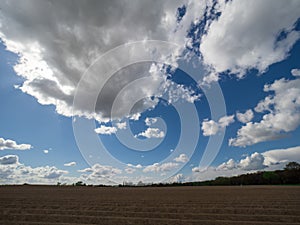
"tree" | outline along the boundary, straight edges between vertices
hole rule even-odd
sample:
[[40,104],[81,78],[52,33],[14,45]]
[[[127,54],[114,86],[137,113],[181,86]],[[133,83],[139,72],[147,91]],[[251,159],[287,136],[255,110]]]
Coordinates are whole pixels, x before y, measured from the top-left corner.
[[286,165],[284,169],[285,170],[289,170],[287,171],[294,170],[300,170],[300,164],[296,162],[290,162],[287,164]]

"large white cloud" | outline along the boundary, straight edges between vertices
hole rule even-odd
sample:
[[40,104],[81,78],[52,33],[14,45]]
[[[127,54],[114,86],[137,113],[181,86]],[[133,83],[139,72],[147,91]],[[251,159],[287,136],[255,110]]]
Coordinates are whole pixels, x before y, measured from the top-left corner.
[[230,1],[221,10],[221,15],[218,20],[214,20],[208,28],[207,35],[203,36],[200,46],[200,50],[203,56],[204,63],[210,66],[217,73],[228,71],[236,74],[241,78],[246,72],[246,71],[253,68],[263,72],[272,64],[284,60],[287,56],[294,43],[298,40],[300,36],[299,32],[293,30],[295,23],[299,17],[300,1],[296,0],[278,1],[280,0],[268,0],[260,1],[261,0],[248,1],[244,0]]
[[14,141],[9,139],[0,138],[0,150],[4,150],[8,149],[13,150],[27,150],[32,148],[33,147],[29,144],[18,144]]
[[[65,116],[82,115],[89,117],[95,117],[99,120],[104,120],[110,116],[111,105],[118,92],[133,80],[147,73],[151,74],[150,65],[133,65],[116,74],[113,78],[106,83],[106,88],[102,91],[101,96],[95,107],[97,116],[92,112],[86,109],[84,104],[87,99],[83,99],[83,104],[72,110],[72,105],[76,87],[84,72],[93,61],[107,51],[119,45],[133,41],[152,39],[171,41],[184,44],[186,32],[190,25],[190,20],[197,16],[192,9],[204,9],[198,11],[199,15],[203,14],[205,6],[197,3],[189,12],[188,20],[182,19],[181,26],[179,26],[176,18],[177,8],[182,6],[187,1],[166,1],[162,2],[156,1],[152,2],[146,1],[62,1],[37,2],[30,0],[20,2],[14,1],[4,1],[0,3],[1,10],[0,15],[0,36],[9,51],[17,53],[21,58],[14,68],[17,74],[25,78],[25,82],[17,87],[22,91],[33,96],[42,104],[54,104],[57,112]],[[144,91],[160,94],[160,89],[167,80],[163,78],[159,79],[153,79],[152,81],[126,91],[121,96],[123,105],[127,106],[132,100],[131,96],[135,96]],[[189,93],[182,88],[179,94],[192,103],[198,96],[188,96]],[[124,107],[118,107],[117,115],[121,117],[127,116]],[[137,106],[136,112],[140,112],[150,105],[141,103]],[[100,73],[97,78],[100,83],[102,78]],[[139,52],[129,52],[126,54],[139,54]],[[151,102],[152,107],[156,102]]]
[[283,78],[269,85],[265,85],[264,90],[266,92],[274,92],[274,94],[268,96],[263,100],[259,102],[255,109],[256,112],[262,113],[267,112],[262,118],[262,120],[258,122],[249,122],[237,131],[237,137],[229,140],[229,145],[236,146],[241,146],[243,147],[266,141],[268,141],[284,137],[285,133],[295,130],[300,124],[300,79],[298,78],[291,80],[287,80]]
[[297,147],[293,147],[285,149],[280,149],[270,150],[263,153],[261,154],[263,155],[265,159],[264,162],[265,165],[269,165],[284,164],[288,162],[295,161],[300,163],[300,146],[295,146]]

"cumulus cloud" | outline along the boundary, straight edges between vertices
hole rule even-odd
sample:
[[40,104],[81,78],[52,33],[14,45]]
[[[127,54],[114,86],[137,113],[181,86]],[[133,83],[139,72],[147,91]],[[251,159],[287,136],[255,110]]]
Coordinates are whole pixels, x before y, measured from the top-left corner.
[[236,168],[236,162],[232,159],[228,160],[228,161],[223,163],[216,168],[218,170],[231,170],[235,168]]
[[255,108],[255,111],[260,113],[267,112],[262,118],[262,120],[258,122],[249,122],[238,130],[236,138],[231,138],[228,145],[245,147],[246,146],[262,142],[278,139],[284,137],[285,134],[296,129],[300,124],[300,79],[289,80],[282,78],[283,79],[277,80],[273,83],[264,86],[264,92],[274,92],[274,94],[268,96],[263,100],[259,102]]
[[237,119],[241,122],[243,123],[247,123],[251,121],[253,119],[254,115],[253,111],[250,109],[247,110],[243,113],[237,112],[236,115]]
[[210,66],[215,72],[219,73],[227,71],[236,74],[242,78],[248,69],[256,69],[260,72],[264,72],[271,64],[284,60],[288,55],[291,48],[300,36],[299,32],[294,30],[295,24],[299,17],[300,2],[296,0],[280,1],[267,0],[265,1],[230,1],[222,7],[220,17],[216,20],[212,21],[210,26],[206,28],[208,33],[201,38],[200,51],[203,57],[204,63]]
[[[47,105],[51,104],[55,106],[58,113],[66,116],[79,115],[104,121],[110,118],[112,103],[119,91],[132,81],[143,76],[150,76],[149,66],[133,65],[116,74],[107,82],[95,107],[96,112],[91,112],[86,103],[90,99],[83,99],[81,103],[72,109],[74,96],[77,86],[85,71],[99,56],[121,44],[143,40],[169,40],[179,44],[184,42],[186,33],[192,18],[197,15],[190,14],[186,17],[189,21],[182,20],[180,28],[177,21],[177,8],[183,5],[185,1],[179,2],[170,1],[158,2],[139,1],[134,3],[129,1],[90,1],[38,2],[30,0],[25,2],[5,1],[0,4],[1,9],[0,20],[1,26],[0,37],[8,50],[20,55],[20,59],[14,67],[15,72],[24,78],[24,83],[20,84],[18,88],[25,93],[34,96],[40,104]],[[128,116],[124,109],[133,99],[127,96],[135,96],[140,93],[162,93],[158,91],[167,80],[154,78],[150,81],[125,91],[121,97],[123,105],[117,109],[116,115],[120,117]],[[137,106],[134,113],[139,113],[149,106],[149,99]],[[95,80],[84,81],[87,89],[91,92]],[[106,83],[101,73],[97,78],[97,82]],[[126,57],[140,53],[134,50],[126,53]],[[188,101],[194,101],[195,97],[190,97],[182,93]],[[17,4],[19,10],[14,10]],[[156,102],[151,102],[152,106]]]
[[300,162],[300,146],[290,148],[269,150],[261,153],[255,152],[250,155],[235,161],[234,159],[229,159],[228,161],[224,162],[217,166],[213,166],[208,168],[203,168],[195,167],[191,169],[193,173],[190,178],[185,178],[192,181],[214,179],[220,176],[234,176],[244,174],[249,171],[249,172],[262,171],[269,171],[280,170],[284,168],[287,163],[293,161]]
[[240,160],[240,161],[237,166],[244,170],[260,170],[265,168],[266,166],[264,164],[264,158],[262,154],[256,152],[248,156],[244,159]]
[[202,129],[204,137],[205,136],[211,136],[217,134],[219,131],[224,129],[232,123],[234,122],[234,115],[230,115],[232,116],[225,116],[221,118],[220,118],[218,122],[216,122],[212,120],[205,119],[202,123],[201,129]]
[[117,128],[116,127],[101,125],[100,127],[95,129],[95,132],[98,134],[103,134],[108,135],[115,134],[117,132]]
[[285,164],[285,163],[293,161],[300,162],[300,146],[295,146],[297,147],[293,147],[285,149],[280,149],[270,150],[263,153],[262,154],[264,157],[264,164],[267,165]]
[[180,165],[177,163],[172,162],[168,162],[166,163],[161,164],[159,163],[155,163],[151,165],[147,166],[143,169],[143,172],[147,173],[148,172],[166,172],[178,167]]
[[24,183],[43,184],[53,184],[61,179],[69,178],[63,176],[68,173],[68,171],[62,170],[52,166],[35,167],[27,166],[19,162],[19,157],[16,155],[7,155],[0,158],[0,176],[2,184],[20,184]]
[[177,162],[185,163],[186,162],[189,160],[188,156],[185,154],[180,154],[178,157],[174,158],[174,161]]
[[4,165],[17,164],[18,162],[18,156],[16,155],[5,155],[7,156],[0,157],[0,165]]
[[185,178],[183,174],[181,173],[177,174],[176,175],[171,177],[168,181],[171,183],[180,183],[185,181]]
[[162,131],[158,128],[149,128],[151,127],[148,128],[144,131],[140,133],[137,135],[135,136],[137,137],[139,136],[149,138],[163,138],[165,135],[164,131]]
[[237,162],[232,159],[228,160],[228,161],[221,164],[215,169],[219,170],[230,170],[239,169],[248,171],[251,170],[260,170],[264,169],[268,167],[279,169],[283,169],[284,166],[287,162],[294,161],[300,162],[300,146],[295,146],[297,147],[293,147],[285,149],[277,149],[266,151],[262,153],[258,153],[256,152],[244,158]]
[[118,174],[121,174],[122,172],[120,169],[105,165],[96,164],[92,166],[93,167],[82,169],[83,170],[78,170],[78,172],[83,173],[89,173],[89,176],[88,174],[87,179],[91,180],[101,178],[109,178]]
[[73,162],[65,163],[64,166],[69,167],[76,166],[76,162],[72,161]]
[[0,150],[7,150],[5,149],[14,150],[27,150],[32,148],[33,147],[29,144],[18,144],[14,141],[9,139],[0,138]]

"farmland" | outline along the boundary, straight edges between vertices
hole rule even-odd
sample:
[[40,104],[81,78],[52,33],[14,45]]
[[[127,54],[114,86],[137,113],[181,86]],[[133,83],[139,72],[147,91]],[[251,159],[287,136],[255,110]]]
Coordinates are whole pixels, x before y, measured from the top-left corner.
[[123,224],[208,224],[220,225],[227,224],[252,225],[259,224],[263,225],[270,224],[300,224],[300,186],[236,186],[202,187],[88,187],[50,186],[37,186],[26,185],[22,186],[0,186],[0,224],[6,225],[13,224],[23,225],[40,224],[56,224],[60,225],[67,224],[110,224],[114,225]]

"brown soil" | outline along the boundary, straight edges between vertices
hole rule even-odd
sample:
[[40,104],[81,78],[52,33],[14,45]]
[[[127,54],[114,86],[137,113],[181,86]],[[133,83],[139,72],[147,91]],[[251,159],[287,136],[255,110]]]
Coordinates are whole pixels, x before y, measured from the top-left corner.
[[159,188],[153,187],[125,188],[111,187],[107,188],[99,187],[67,187],[45,186],[2,186],[0,190],[0,224],[6,225],[13,224],[23,225],[40,224],[50,225],[55,224],[61,225],[72,224],[105,224],[118,225],[131,224],[135,225],[142,224],[154,225],[159,224],[185,224],[219,225],[234,224],[242,225],[291,224],[300,224],[300,186],[258,186],[226,187],[163,187]]

